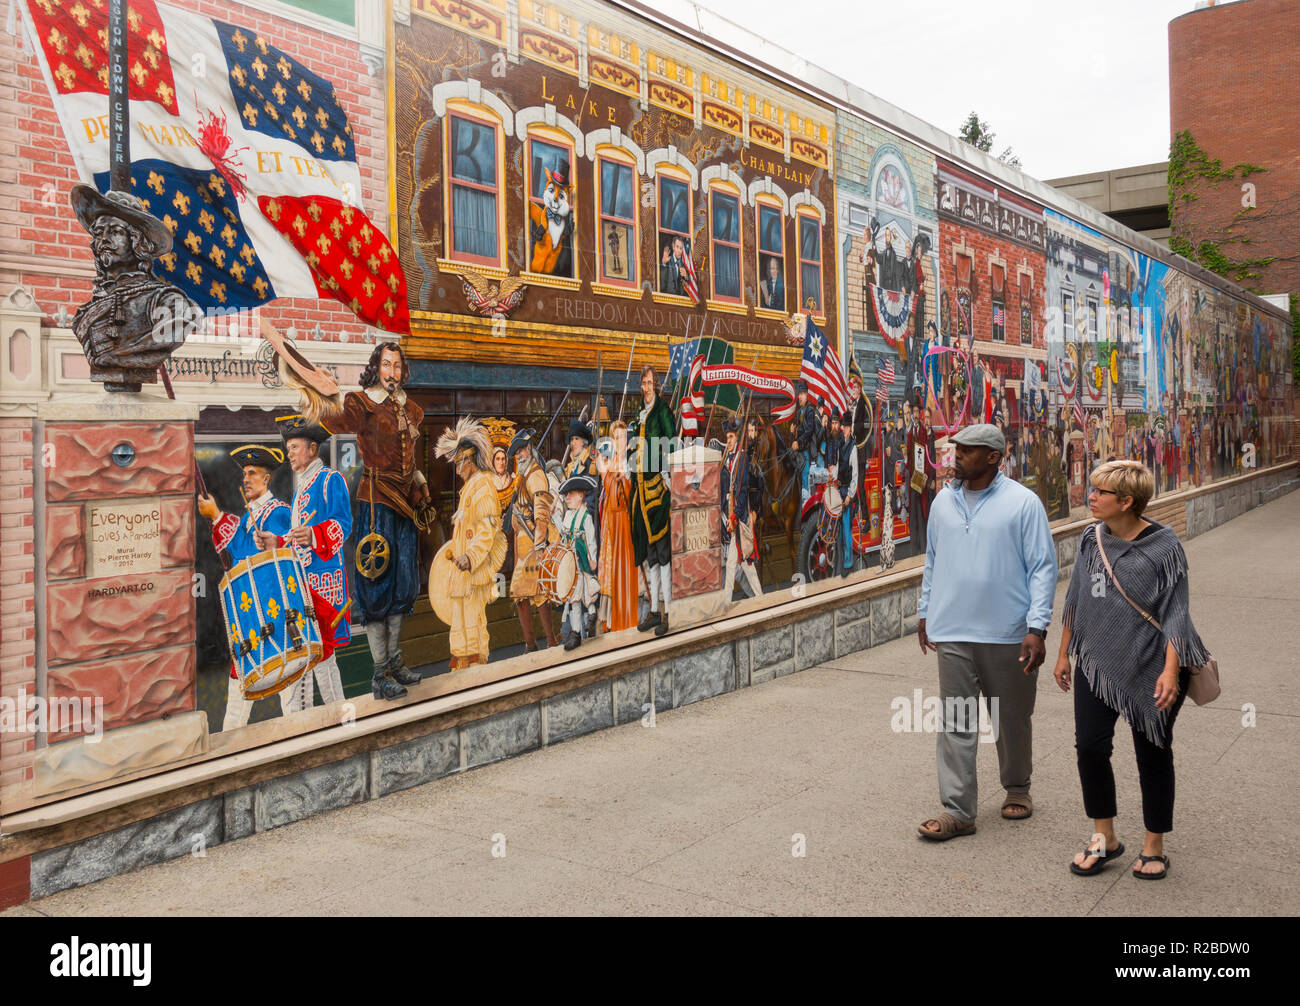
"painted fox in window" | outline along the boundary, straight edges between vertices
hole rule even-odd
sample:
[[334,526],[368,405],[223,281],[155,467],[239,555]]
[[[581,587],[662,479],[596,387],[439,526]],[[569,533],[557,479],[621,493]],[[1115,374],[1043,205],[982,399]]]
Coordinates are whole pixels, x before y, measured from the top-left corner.
[[529,200],[530,231],[532,246],[530,271],[538,274],[573,276],[572,238],[574,227],[574,217],[570,199],[572,187],[564,169],[553,171],[545,168],[546,182],[541,205]]

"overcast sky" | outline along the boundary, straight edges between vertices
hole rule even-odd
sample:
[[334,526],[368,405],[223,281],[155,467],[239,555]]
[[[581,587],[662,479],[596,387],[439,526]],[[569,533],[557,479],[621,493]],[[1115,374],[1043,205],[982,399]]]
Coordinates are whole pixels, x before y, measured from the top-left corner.
[[699,0],[700,4],[951,133],[956,133],[969,111],[976,110],[996,134],[994,154],[1011,145],[1029,175],[1044,179],[1161,161],[1169,156],[1168,21],[1195,8],[1195,0],[984,0],[980,3],[936,0]]

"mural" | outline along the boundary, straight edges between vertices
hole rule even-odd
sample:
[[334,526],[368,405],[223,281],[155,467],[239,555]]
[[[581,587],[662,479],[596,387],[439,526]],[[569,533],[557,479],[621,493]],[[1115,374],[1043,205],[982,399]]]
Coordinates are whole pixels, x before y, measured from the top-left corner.
[[679,630],[747,605],[779,604],[810,581],[870,576],[922,557],[931,505],[951,472],[950,435],[969,422],[995,423],[1008,439],[1002,470],[1036,492],[1053,521],[1084,516],[1087,476],[1097,462],[1122,455],[1146,462],[1164,495],[1288,457],[1293,404],[1287,324],[880,126],[831,108],[597,0],[422,0],[393,25],[388,169],[394,234],[368,257],[373,228],[319,237],[364,288],[411,324],[327,365],[309,339],[297,344],[265,325],[267,414],[200,435],[197,569],[221,588],[198,599],[198,705],[219,742],[291,733],[257,725],[280,716],[310,727],[310,708],[370,695],[377,710],[419,688],[437,695]]
[[[771,85],[598,3],[517,4],[517,26],[494,0],[428,1],[394,29],[393,160],[397,252],[406,275],[412,331],[397,350],[378,350],[341,414],[311,360],[281,368],[310,417],[335,436],[317,448],[353,501],[348,531],[313,530],[307,551],[344,566],[353,644],[335,630],[336,665],[315,683],[322,703],[340,691],[396,700],[425,677],[473,684],[525,669],[529,652],[630,643],[712,618],[745,600],[829,577],[868,576],[923,555],[930,504],[950,473],[949,435],[970,422],[993,422],[1008,438],[1003,471],[1035,491],[1053,521],[1084,516],[1087,474],[1098,461],[1123,455],[1145,461],[1163,494],[1279,460],[1289,451],[1289,335],[1282,322],[875,125]],[[233,470],[299,509],[326,510],[301,487],[310,459],[269,475],[243,462],[271,457],[241,442],[209,448],[217,502],[231,511]],[[285,697],[252,702],[233,686],[201,690],[226,730],[307,707],[318,698],[308,682]],[[200,617],[206,659],[230,683],[225,625]],[[372,427],[397,437],[403,448],[380,456]]]
[[[1053,521],[1085,515],[1086,475],[1099,460],[1126,455],[1148,463],[1166,493],[1285,456],[1290,404],[1288,336],[1281,322],[882,128],[776,87],[597,3],[516,4],[517,27],[494,0],[447,4],[429,0],[394,28],[393,181],[398,223],[395,245],[406,276],[413,331],[397,350],[376,350],[348,417],[314,388],[321,373],[304,359],[287,369],[309,415],[338,436],[321,444],[356,502],[342,554],[357,645],[338,650],[343,692],[395,699],[424,677],[458,676],[468,684],[507,674],[531,651],[631,642],[708,619],[747,599],[829,577],[867,576],[924,554],[929,507],[950,473],[949,435],[972,421],[997,424],[1008,440],[1002,471],[1035,490]],[[386,429],[407,429],[406,447],[379,465],[371,441],[350,439],[363,413]],[[250,704],[230,691],[223,721],[230,730],[250,721]],[[253,721],[304,707],[302,687],[288,700],[254,706]],[[269,481],[286,501],[298,490],[281,471]],[[395,602],[377,588],[397,576],[405,586]],[[374,573],[376,541],[395,569]]]

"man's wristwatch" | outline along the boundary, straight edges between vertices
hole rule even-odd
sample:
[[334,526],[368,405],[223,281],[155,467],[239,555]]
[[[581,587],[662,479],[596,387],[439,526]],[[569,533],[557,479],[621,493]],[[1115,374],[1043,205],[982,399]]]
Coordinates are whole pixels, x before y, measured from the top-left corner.
[[1044,628],[1036,628],[1030,627],[1028,630],[1029,633],[1033,634],[1045,639],[1048,631]]

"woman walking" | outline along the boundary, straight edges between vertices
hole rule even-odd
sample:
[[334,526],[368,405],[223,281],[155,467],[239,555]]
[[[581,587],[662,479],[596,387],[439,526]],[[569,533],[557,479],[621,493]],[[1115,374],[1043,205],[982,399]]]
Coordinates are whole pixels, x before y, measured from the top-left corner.
[[[1174,530],[1141,516],[1156,487],[1151,471],[1136,461],[1118,460],[1100,465],[1090,476],[1089,508],[1098,522],[1084,533],[1065,600],[1061,649],[1053,675],[1063,692],[1071,688],[1070,656],[1075,657],[1075,716],[1077,760],[1086,814],[1094,820],[1094,836],[1069,864],[1072,873],[1086,877],[1100,872],[1125,850],[1115,833],[1116,795],[1110,759],[1116,719],[1121,715],[1131,727],[1138,768],[1146,833],[1142,851],[1131,872],[1140,879],[1164,879],[1171,864],[1163,849],[1164,835],[1171,830],[1175,788],[1171,730],[1186,694],[1192,668],[1204,664],[1209,657],[1189,618],[1187,559]],[[1134,608],[1142,607],[1150,620]]]

